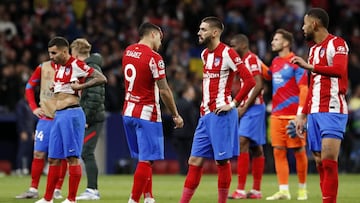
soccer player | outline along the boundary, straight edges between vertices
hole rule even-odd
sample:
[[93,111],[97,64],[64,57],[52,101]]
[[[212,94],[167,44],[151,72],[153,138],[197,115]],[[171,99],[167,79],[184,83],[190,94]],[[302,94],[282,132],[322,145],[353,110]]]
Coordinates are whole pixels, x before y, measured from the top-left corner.
[[[265,161],[263,147],[266,141],[265,126],[265,106],[263,98],[263,79],[261,71],[262,71],[262,61],[253,53],[249,49],[249,42],[248,37],[242,34],[233,36],[229,44],[239,55],[247,68],[252,74],[256,82],[255,86],[241,103],[238,108],[238,114],[240,118],[239,129],[238,133],[240,145],[240,153],[237,159],[237,165],[238,183],[237,188],[229,198],[232,199],[261,199],[262,195],[260,190]],[[249,150],[251,150],[252,156],[252,165],[253,185],[251,190],[247,194],[245,191],[245,186],[250,160]]]
[[311,72],[309,92],[307,96],[306,105],[303,110],[296,120],[296,130],[298,135],[302,135],[304,126],[307,118],[307,134],[309,147],[313,154],[320,177],[320,186],[322,193],[322,203],[335,203],[337,199],[338,181],[338,157],[348,118],[348,111],[346,99],[345,99],[348,86],[348,78],[347,74],[348,68],[348,55],[349,49],[347,43],[340,37],[330,34],[327,29],[329,22],[329,18],[327,12],[320,8],[312,8],[304,15],[304,24],[302,28],[304,33],[305,39],[313,44],[309,52],[308,63],[304,61],[301,57],[294,56],[292,62]]
[[277,29],[274,35],[271,43],[272,51],[277,52],[278,56],[274,58],[268,71],[263,71],[265,78],[272,80],[272,110],[270,120],[270,132],[272,143],[275,166],[279,187],[279,191],[265,199],[268,200],[291,199],[289,188],[289,166],[287,156],[287,149],[292,149],[294,153],[296,161],[296,169],[299,183],[297,200],[307,200],[306,182],[308,163],[306,151],[305,147],[306,143],[306,139],[299,137],[291,138],[286,132],[286,127],[289,121],[295,119],[296,115],[300,114],[305,104],[306,96],[308,90],[307,83],[307,75],[305,71],[297,65],[290,62],[290,59],[295,55],[291,50],[291,46],[293,42],[293,34],[283,29]]
[[[238,155],[239,151],[238,126],[238,113],[236,108],[241,101],[246,97],[248,93],[255,84],[255,80],[245,66],[236,51],[230,48],[219,40],[224,28],[223,23],[217,17],[206,17],[201,22],[198,33],[199,43],[206,46],[201,54],[201,58],[203,62],[203,94],[202,103],[200,109],[200,116],[193,140],[191,155],[188,161],[189,165],[189,170],[185,182],[181,198],[180,203],[186,203],[190,201],[200,181],[202,174],[202,168],[205,158],[210,158],[215,160],[218,170],[218,202],[222,203],[226,202],[231,181],[231,168],[229,159]],[[232,85],[235,74],[238,74],[243,81],[243,86],[234,99],[232,99],[231,92]]]
[[123,109],[123,118],[127,141],[130,151],[132,157],[138,159],[138,163],[135,172],[131,194],[128,203],[138,203],[143,193],[145,203],[155,203],[152,193],[152,163],[156,160],[164,159],[164,141],[160,105],[159,101],[160,97],[171,113],[176,128],[183,128],[183,119],[179,114],[170,88],[167,83],[165,71],[165,65],[163,59],[157,52],[161,45],[163,34],[160,28],[153,24],[147,22],[140,25],[139,32],[140,41],[127,47],[124,53],[122,62],[125,79],[125,101]]
[[[102,84],[106,82],[106,77],[83,62],[72,57],[69,52],[69,43],[64,37],[53,37],[48,44],[48,50],[51,61],[55,64],[54,84],[52,87],[56,101],[55,106],[56,111],[49,139],[49,151],[48,155],[49,165],[49,169],[45,194],[43,198],[35,203],[53,203],[52,199],[56,182],[59,176],[60,166],[60,160],[66,158],[69,165],[69,190],[67,198],[61,203],[71,203],[75,202],[76,195],[81,176],[82,171],[79,158],[81,153],[84,139],[85,127],[85,115],[79,104],[79,90]],[[91,77],[92,79],[85,82],[86,77]]]
[[[86,125],[83,149],[81,156],[84,162],[87,176],[87,187],[85,191],[76,198],[76,200],[99,200],[100,198],[98,187],[98,169],[95,158],[94,153],[99,135],[102,131],[104,125],[105,115],[105,109],[104,105],[105,97],[105,89],[104,85],[101,85],[85,89],[81,92],[80,105],[84,110],[86,118]],[[101,69],[102,61],[102,56],[99,54],[90,54],[91,46],[87,40],[83,38],[80,38],[73,41],[70,46],[72,56],[87,63],[91,67],[102,73]],[[90,78],[86,79],[90,81]]]
[[[39,118],[38,122],[36,126],[34,148],[31,170],[31,184],[29,190],[15,197],[19,199],[38,198],[39,196],[38,189],[40,178],[43,172],[44,167],[49,148],[49,143],[50,131],[53,124],[53,117],[54,119],[56,101],[54,97],[54,93],[50,90],[54,80],[55,69],[55,64],[50,61],[46,61],[37,66],[27,83],[25,90],[27,101],[35,116]],[[67,169],[67,162],[64,158],[61,162],[60,175],[55,187],[54,196],[53,194],[54,199],[59,199],[63,198],[61,194],[61,189]],[[35,98],[35,89],[40,85],[40,106],[37,105]]]

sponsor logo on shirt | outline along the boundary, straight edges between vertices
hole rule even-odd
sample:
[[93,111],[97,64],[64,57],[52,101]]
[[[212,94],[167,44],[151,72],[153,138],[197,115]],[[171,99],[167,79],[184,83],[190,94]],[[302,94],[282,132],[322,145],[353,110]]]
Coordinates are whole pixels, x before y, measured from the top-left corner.
[[215,73],[205,72],[203,76],[205,78],[211,78],[209,79],[214,78],[219,78],[220,77],[220,73]]
[[160,69],[164,69],[165,68],[165,64],[163,60],[159,60],[158,62],[158,66]]
[[334,54],[347,54],[347,51],[345,47],[343,46],[338,46],[336,49],[336,53]]

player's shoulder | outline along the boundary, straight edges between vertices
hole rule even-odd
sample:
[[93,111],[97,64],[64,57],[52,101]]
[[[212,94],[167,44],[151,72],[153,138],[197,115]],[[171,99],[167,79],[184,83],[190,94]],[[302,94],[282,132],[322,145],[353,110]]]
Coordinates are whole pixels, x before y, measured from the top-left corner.
[[330,35],[330,40],[333,41],[334,46],[339,46],[346,45],[347,47],[346,42],[342,37],[333,35]]
[[347,54],[349,50],[348,46],[346,42],[342,37],[333,35],[331,37],[334,48],[336,52],[336,53],[341,54]]

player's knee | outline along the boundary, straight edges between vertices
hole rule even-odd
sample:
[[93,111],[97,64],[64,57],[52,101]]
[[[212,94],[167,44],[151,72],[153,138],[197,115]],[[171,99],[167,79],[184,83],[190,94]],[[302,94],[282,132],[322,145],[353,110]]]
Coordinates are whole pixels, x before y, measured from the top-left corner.
[[217,165],[224,165],[228,163],[230,161],[227,159],[223,160],[216,160]]
[[188,163],[189,165],[198,166],[202,166],[203,164],[203,158],[199,157],[190,156],[189,161],[188,159]]
[[45,152],[38,151],[34,151],[34,155],[33,153],[34,157],[34,158],[39,159],[45,159]]
[[260,146],[256,146],[258,147],[255,147],[251,149],[253,157],[254,156],[255,157],[259,157],[264,156],[263,148]]

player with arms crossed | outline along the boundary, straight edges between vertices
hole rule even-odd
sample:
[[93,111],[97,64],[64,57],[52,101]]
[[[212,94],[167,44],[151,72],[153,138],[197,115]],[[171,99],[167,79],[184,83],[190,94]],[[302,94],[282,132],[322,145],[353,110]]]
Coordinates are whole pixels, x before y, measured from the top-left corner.
[[[238,113],[236,108],[240,102],[244,99],[255,84],[255,80],[245,66],[236,51],[230,48],[219,40],[224,28],[223,23],[217,17],[206,17],[201,22],[198,33],[199,39],[199,43],[207,47],[201,54],[201,58],[203,62],[203,94],[202,103],[200,109],[200,118],[194,136],[191,155],[188,161],[189,165],[189,170],[185,182],[181,198],[180,203],[186,203],[190,201],[200,181],[202,174],[202,168],[205,158],[214,159],[217,165],[218,171],[218,202],[223,203],[227,200],[231,179],[231,168],[229,159],[238,155],[239,151],[238,126]],[[244,85],[233,100],[231,96],[231,92],[233,80],[236,73],[243,81]]]
[[[55,64],[49,60],[40,64],[35,70],[29,79],[25,89],[25,93],[27,98],[28,103],[33,112],[39,119],[36,126],[34,147],[34,151],[31,170],[31,185],[28,191],[15,197],[18,199],[33,198],[38,198],[38,188],[41,176],[44,168],[49,146],[49,138],[55,112],[56,102],[54,95],[50,88],[53,84],[55,71]],[[55,188],[54,195],[54,199],[59,199],[63,198],[61,194],[61,189],[67,169],[67,162],[64,158],[61,163],[60,175]],[[40,86],[40,101],[39,103],[40,107],[36,104],[35,95],[35,90],[37,86]]]
[[338,181],[338,159],[341,142],[343,138],[348,118],[348,109],[345,97],[348,86],[348,79],[347,75],[348,69],[348,56],[349,48],[345,41],[340,37],[329,34],[327,29],[329,22],[329,18],[327,12],[320,8],[311,8],[305,15],[303,29],[306,40],[315,44],[311,47],[309,52],[308,63],[298,56],[293,57],[292,62],[298,64],[305,69],[311,71],[310,86],[305,106],[302,112],[295,121],[297,135],[302,136],[307,116],[307,134],[309,147],[313,154],[320,177],[320,186],[322,193],[322,201],[325,203],[335,203],[337,199]]
[[[237,188],[229,198],[230,199],[261,199],[262,195],[260,190],[265,161],[263,147],[266,141],[265,126],[265,106],[263,98],[263,91],[262,62],[257,56],[249,50],[249,42],[248,37],[242,34],[233,36],[229,44],[239,54],[245,65],[252,74],[256,82],[255,86],[243,101],[238,108],[238,113],[240,118],[238,136],[239,134],[240,149],[240,153],[237,159],[237,163],[238,183]],[[245,186],[250,160],[249,150],[251,150],[252,156],[252,161],[253,187],[247,194],[245,191]]]
[[[81,177],[82,171],[79,158],[81,154],[84,139],[85,127],[85,115],[79,104],[79,91],[82,89],[106,83],[106,77],[86,64],[85,62],[78,60],[71,56],[69,52],[69,43],[64,37],[53,37],[48,44],[48,50],[51,61],[55,63],[55,71],[54,84],[53,88],[56,101],[55,107],[56,107],[55,117],[49,140],[49,152],[48,157],[50,166],[47,180],[46,191],[44,197],[35,203],[53,203],[52,199],[56,182],[59,176],[60,166],[60,160],[66,158],[69,165],[69,192],[67,198],[61,203],[71,203],[75,202],[76,195]],[[92,79],[85,82],[86,77],[91,77]]]
[[144,195],[144,203],[155,203],[152,193],[152,161],[164,159],[164,141],[160,105],[159,101],[160,97],[171,113],[175,124],[175,128],[179,128],[183,127],[183,120],[177,110],[171,89],[168,85],[166,78],[164,62],[162,58],[157,52],[160,47],[163,34],[159,27],[150,23],[143,23],[139,29],[139,34],[140,40],[138,43],[128,46],[124,52],[122,64],[125,78],[125,101],[123,109],[123,117],[126,136],[131,156],[138,159],[137,167],[135,172],[131,194],[128,203],[138,203],[143,193]]
[[287,157],[287,149],[293,149],[296,162],[296,169],[299,183],[298,188],[298,195],[297,200],[307,200],[306,182],[308,163],[305,146],[307,141],[303,138],[297,137],[291,138],[287,132],[287,126],[290,120],[295,119],[296,115],[300,114],[305,104],[306,96],[308,90],[307,83],[307,75],[305,71],[296,64],[291,63],[290,59],[295,55],[291,50],[293,39],[293,34],[283,29],[276,30],[271,43],[272,51],[277,52],[278,56],[274,58],[269,70],[263,70],[264,78],[272,81],[272,108],[270,120],[270,132],[273,149],[273,153],[275,162],[275,166],[279,187],[279,191],[272,195],[266,198],[266,200],[278,200],[283,199],[288,200],[292,198],[289,189],[289,165]]

